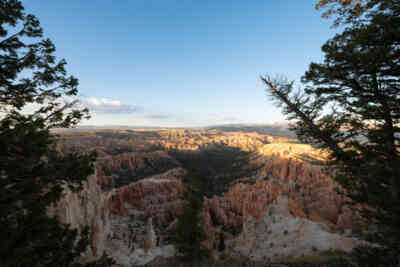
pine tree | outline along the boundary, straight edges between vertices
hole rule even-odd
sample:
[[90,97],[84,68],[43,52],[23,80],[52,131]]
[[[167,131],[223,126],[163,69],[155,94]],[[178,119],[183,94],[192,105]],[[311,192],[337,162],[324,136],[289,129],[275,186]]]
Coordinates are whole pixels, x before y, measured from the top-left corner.
[[205,186],[204,183],[198,175],[194,171],[190,171],[185,180],[189,182],[186,185],[185,199],[187,204],[182,214],[178,217],[178,221],[175,232],[172,238],[177,252],[176,254],[181,257],[186,261],[197,261],[205,259],[209,257],[209,251],[202,243],[206,237],[202,227],[201,215],[203,198]]
[[[344,189],[340,192],[350,198],[350,203],[366,220],[370,225],[376,225],[377,230],[373,240],[382,246],[372,252],[383,256],[368,259],[363,266],[395,266],[396,258],[399,254],[400,236],[400,150],[400,2],[392,0],[370,1],[360,1],[364,4],[375,4],[371,7],[366,7],[362,16],[353,16],[349,9],[342,9],[342,18],[347,26],[344,31],[328,41],[323,45],[324,59],[323,63],[312,63],[302,79],[304,89],[295,90],[293,82],[288,82],[282,79],[272,79],[268,76],[261,78],[268,88],[268,92],[292,122],[291,127],[301,141],[326,149],[331,152],[329,163],[334,165],[337,172],[335,178]],[[381,260],[379,262],[370,261],[371,259]],[[342,2],[340,1],[323,1],[327,2]]]
[[[88,110],[74,108],[75,101],[67,103],[66,101],[77,94],[78,79],[67,75],[65,68],[65,60],[56,61],[54,54],[56,48],[49,39],[43,39],[43,31],[36,16],[25,14],[21,2],[16,0],[0,0],[0,163],[0,267],[47,266],[84,266],[75,262],[88,245],[88,229],[79,233],[67,225],[61,224],[57,217],[47,217],[47,208],[59,200],[63,191],[63,184],[68,184],[71,189],[79,190],[86,177],[93,173],[94,154],[81,155],[75,154],[60,155],[55,148],[57,137],[50,130],[59,127],[72,127],[88,115]],[[89,265],[96,266],[97,262]]]
[[361,16],[377,6],[385,8],[385,1],[379,0],[319,0],[316,5],[316,9],[326,9],[322,16],[325,18],[329,18],[335,16],[334,26],[337,26],[341,24],[345,24],[357,22]]
[[221,231],[220,233],[219,240],[218,251],[224,251],[226,246],[225,245],[225,238],[223,233]]

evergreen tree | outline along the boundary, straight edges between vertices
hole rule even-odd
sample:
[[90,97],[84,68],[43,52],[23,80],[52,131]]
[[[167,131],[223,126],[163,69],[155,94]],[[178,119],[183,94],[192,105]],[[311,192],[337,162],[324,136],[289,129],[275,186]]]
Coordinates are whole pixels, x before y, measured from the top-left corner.
[[[350,9],[342,6],[342,17],[348,25],[342,33],[327,41],[322,48],[325,56],[323,63],[311,63],[309,69],[302,78],[304,89],[294,90],[293,82],[265,77],[261,78],[268,88],[268,92],[292,122],[291,128],[303,142],[312,144],[330,151],[330,163],[335,165],[337,172],[336,179],[342,186],[342,193],[349,197],[351,205],[372,225],[378,228],[373,240],[382,246],[373,251],[386,256],[384,261],[382,256],[379,262],[371,262],[371,257],[365,266],[395,266],[396,258],[399,254],[400,236],[400,151],[400,25],[400,2],[392,0],[370,1],[358,1],[361,5],[375,4],[365,8],[363,16],[352,16]],[[342,2],[340,1],[323,1],[327,2]]]
[[[78,232],[61,223],[57,217],[47,217],[47,208],[59,200],[63,191],[63,184],[68,184],[71,189],[79,190],[85,178],[93,172],[94,154],[83,155],[71,154],[60,155],[54,147],[58,137],[50,132],[57,127],[72,127],[88,115],[87,110],[74,108],[74,102],[64,102],[77,94],[78,79],[67,75],[65,68],[66,62],[62,60],[57,62],[54,55],[55,47],[49,39],[43,39],[43,31],[36,16],[25,14],[21,2],[17,0],[0,0],[0,149],[0,267],[47,266],[84,266],[76,263],[76,259],[86,249],[88,242],[88,231]],[[98,263],[91,263],[95,267]]]
[[209,255],[209,250],[203,246],[202,242],[204,241],[206,237],[202,227],[201,215],[203,195],[205,187],[199,176],[193,171],[191,171],[186,178],[186,189],[184,198],[188,202],[182,214],[178,217],[178,221],[175,232],[172,238],[177,252],[177,256],[181,256],[186,261],[196,261],[206,259]]
[[224,251],[226,246],[225,245],[225,240],[224,235],[221,231],[219,238],[219,239],[218,251]]
[[336,17],[334,24],[336,26],[343,24],[353,23],[359,20],[361,16],[377,6],[384,9],[385,1],[379,0],[319,0],[316,5],[316,9],[326,9],[322,16],[325,18],[329,18],[333,16],[337,16]]

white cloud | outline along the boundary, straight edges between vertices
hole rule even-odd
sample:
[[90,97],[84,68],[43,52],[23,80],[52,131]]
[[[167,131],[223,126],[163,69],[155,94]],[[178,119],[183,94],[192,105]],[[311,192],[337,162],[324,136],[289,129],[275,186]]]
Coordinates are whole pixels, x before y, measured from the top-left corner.
[[96,106],[106,105],[115,106],[121,106],[121,101],[117,100],[113,100],[104,98],[100,99],[94,98],[88,98],[87,97],[86,102],[92,104]]
[[163,120],[170,119],[171,117],[171,115],[165,114],[147,114],[145,117],[145,118],[159,120]]
[[[123,103],[119,100],[110,99],[106,98],[84,97],[76,97],[64,96],[56,100],[57,102],[61,104],[60,107],[64,105],[69,103],[76,102],[74,105],[75,108],[88,108],[92,115],[99,114],[105,114],[103,115],[112,114],[128,114],[139,113],[143,111],[143,108],[138,106]],[[44,106],[36,103],[30,103],[23,108],[23,112],[26,114],[31,114]]]
[[80,105],[89,109],[89,111],[98,114],[129,114],[141,112],[143,108],[133,105],[123,103],[119,100],[115,100],[106,98],[98,98],[93,97],[89,98],[80,98],[79,101]]

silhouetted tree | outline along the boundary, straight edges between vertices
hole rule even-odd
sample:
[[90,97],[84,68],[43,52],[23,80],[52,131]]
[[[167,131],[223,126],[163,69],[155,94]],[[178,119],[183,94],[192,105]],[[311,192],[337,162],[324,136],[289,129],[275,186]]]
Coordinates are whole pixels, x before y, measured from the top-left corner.
[[[361,204],[361,208],[357,208],[368,222],[377,226],[378,230],[373,239],[381,245],[380,255],[386,255],[385,260],[377,258],[380,262],[369,261],[368,266],[391,266],[399,254],[400,228],[400,199],[399,195],[400,183],[400,56],[400,2],[392,0],[372,1],[356,2],[363,4],[375,4],[374,8],[370,9],[361,17],[353,16],[348,22],[348,26],[342,33],[327,41],[322,48],[324,55],[324,63],[311,63],[302,80],[305,85],[304,90],[294,90],[293,82],[266,77],[262,77],[270,94],[292,122],[291,128],[295,131],[300,140],[326,149],[331,152],[330,161],[336,166],[337,172],[336,179],[344,189],[342,193],[351,199],[350,203],[356,208],[356,204]],[[340,13],[345,20],[350,13]]]
[[359,20],[362,15],[369,11],[373,8],[382,4],[384,4],[385,0],[324,0],[319,0],[316,5],[316,9],[326,9],[322,16],[325,18],[329,18],[336,15],[336,19],[333,25],[337,26],[341,24],[351,23]]
[[225,250],[225,240],[224,235],[221,231],[219,239],[219,243],[218,250],[221,251]]
[[187,204],[182,214],[178,217],[178,221],[175,232],[172,238],[177,252],[177,256],[181,256],[186,261],[197,261],[205,259],[209,257],[209,251],[202,243],[206,237],[202,227],[202,220],[201,216],[204,188],[203,182],[196,172],[191,169],[185,180],[186,181],[185,185],[186,189],[184,197],[187,202]]
[[[63,184],[67,183],[72,190],[79,190],[84,179],[93,172],[93,163],[95,155],[79,155],[75,154],[61,155],[55,151],[56,136],[49,131],[57,127],[70,127],[75,125],[83,118],[87,116],[87,110],[73,109],[74,102],[64,102],[77,94],[78,79],[67,75],[65,69],[66,61],[62,60],[57,62],[54,55],[55,47],[49,39],[42,39],[43,31],[36,16],[25,14],[21,2],[16,0],[0,0],[0,82],[0,267],[47,266],[84,266],[75,261],[88,246],[88,229],[80,233],[63,224],[55,217],[51,218],[47,216],[47,208],[59,200],[63,191]],[[101,263],[91,263],[90,266],[97,266]]]
[[387,11],[391,9],[394,10],[399,8],[399,3],[395,1],[389,0],[319,0],[316,5],[316,9],[322,9],[326,10],[322,13],[324,18],[328,18],[335,17],[333,26],[336,26],[348,24],[357,24],[363,21],[368,21],[371,15],[376,14],[376,12],[383,12]]

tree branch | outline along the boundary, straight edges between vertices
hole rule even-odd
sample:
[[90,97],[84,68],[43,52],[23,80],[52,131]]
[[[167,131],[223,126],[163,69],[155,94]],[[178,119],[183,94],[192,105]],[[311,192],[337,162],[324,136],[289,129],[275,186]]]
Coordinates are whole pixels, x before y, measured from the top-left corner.
[[311,119],[303,112],[281,92],[280,92],[272,82],[262,76],[261,79],[270,89],[272,93],[278,97],[288,106],[290,110],[297,114],[315,134],[320,139],[324,141],[330,149],[334,152],[336,156],[342,156],[346,153],[338,146],[337,142],[330,137],[323,133],[320,128],[316,125],[312,119]]

